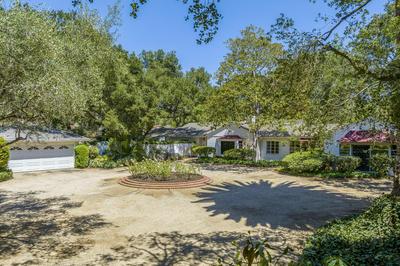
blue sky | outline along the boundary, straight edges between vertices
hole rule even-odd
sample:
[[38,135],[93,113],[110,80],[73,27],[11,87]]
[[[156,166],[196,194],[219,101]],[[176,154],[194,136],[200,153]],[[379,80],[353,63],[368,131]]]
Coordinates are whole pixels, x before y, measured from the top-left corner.
[[[196,45],[196,35],[192,28],[192,24],[184,20],[187,7],[176,0],[151,0],[142,9],[138,19],[134,20],[129,15],[129,0],[121,0],[122,10],[121,9],[122,24],[119,28],[117,41],[128,51],[138,53],[143,50],[150,50],[163,49],[167,51],[176,51],[178,57],[184,70],[188,70],[192,67],[204,67],[211,73],[215,72],[227,51],[225,43],[227,39],[238,36],[241,30],[250,24],[268,29],[275,21],[281,12],[294,19],[298,29],[309,30],[319,25],[314,21],[318,13],[327,14],[332,14],[332,10],[325,5],[322,0],[314,4],[307,0],[222,0],[219,5],[223,16],[218,34],[211,43],[204,45]],[[71,0],[24,0],[34,5],[39,4],[45,9],[62,9],[67,10],[72,9]],[[101,15],[106,15],[109,5],[113,4],[116,0],[96,0],[91,7],[98,10]],[[371,12],[382,11],[382,0],[372,2]]]

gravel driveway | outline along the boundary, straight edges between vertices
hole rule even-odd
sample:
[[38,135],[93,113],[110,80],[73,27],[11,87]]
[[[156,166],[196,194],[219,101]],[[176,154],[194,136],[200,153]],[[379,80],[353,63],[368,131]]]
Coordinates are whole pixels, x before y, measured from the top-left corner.
[[289,256],[295,256],[312,230],[335,218],[359,212],[369,204],[371,198],[390,190],[390,182],[379,180],[324,181],[287,176],[264,170],[221,166],[204,166],[202,172],[213,179],[213,184],[204,188],[184,190],[141,190],[124,187],[117,184],[118,178],[128,175],[126,169],[102,170],[73,170],[16,174],[14,179],[0,184],[0,264],[81,265],[208,265],[216,262],[219,257],[228,261],[233,249],[231,242],[244,236],[248,231],[263,238],[267,238],[278,251],[289,245],[294,251]]

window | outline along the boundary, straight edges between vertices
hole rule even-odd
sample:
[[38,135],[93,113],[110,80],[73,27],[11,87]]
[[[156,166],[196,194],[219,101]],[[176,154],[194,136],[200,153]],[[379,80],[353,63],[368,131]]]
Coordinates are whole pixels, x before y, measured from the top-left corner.
[[371,153],[372,155],[379,154],[383,154],[388,155],[389,153],[389,146],[383,145],[373,145],[375,146],[371,146]]
[[38,150],[40,149],[34,146],[31,147],[29,147],[28,150]]
[[395,157],[396,155],[397,157],[397,145],[392,145],[391,148],[391,156]]
[[243,148],[243,141],[238,141],[238,147],[239,149]]
[[47,146],[43,149],[48,150],[52,150],[55,148],[51,146]]
[[11,151],[18,150],[22,150],[22,148],[18,147],[11,147],[10,149]]
[[340,156],[346,156],[350,155],[350,145],[348,144],[340,144],[340,149],[339,147],[340,151],[339,152]]
[[300,141],[290,141],[290,153],[297,152],[295,151],[300,151],[301,149]]
[[269,154],[279,154],[279,142],[277,141],[267,141],[266,144],[266,153]]

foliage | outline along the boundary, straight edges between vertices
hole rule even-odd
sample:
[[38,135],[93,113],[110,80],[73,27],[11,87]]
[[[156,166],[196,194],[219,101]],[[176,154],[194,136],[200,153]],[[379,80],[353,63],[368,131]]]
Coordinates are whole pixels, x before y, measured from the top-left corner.
[[339,256],[349,265],[398,265],[400,262],[400,254],[398,251],[400,247],[400,202],[398,198],[393,196],[382,196],[376,199],[366,211],[359,215],[352,217],[336,220],[321,228],[317,229],[316,233],[308,239],[302,255],[302,261],[309,261],[313,265],[320,265],[324,258],[332,256]]
[[199,169],[192,165],[188,165],[180,162],[164,161],[144,160],[140,162],[134,161],[130,164],[128,168],[131,175],[135,178],[145,179],[157,181],[165,181],[178,179],[179,180],[187,180],[199,175]]
[[237,165],[253,167],[264,167],[268,168],[282,166],[282,162],[281,161],[273,160],[261,160],[257,161],[251,160],[236,160],[228,159],[224,157],[215,157],[211,158],[199,158],[194,162],[199,163],[222,164],[231,165]]
[[192,146],[192,148],[191,149],[193,154],[198,156],[201,157],[205,157],[214,156],[216,151],[217,150],[213,147],[203,146]]
[[78,168],[87,168],[89,165],[89,148],[88,146],[84,144],[79,144],[81,145],[77,145],[74,150],[75,152],[75,167]]
[[334,166],[333,168],[339,172],[348,173],[354,172],[360,165],[361,164],[361,160],[359,157],[351,156],[336,156],[334,162]]
[[98,150],[97,146],[89,146],[89,157],[90,159],[94,159],[99,156],[99,148]]
[[11,170],[7,169],[4,169],[0,171],[0,182],[6,181],[13,178],[13,174]]
[[[77,12],[73,14],[58,12],[37,11],[27,5],[20,5],[17,0],[10,8],[3,8],[3,2],[0,3],[0,85],[2,91],[0,117],[2,123],[28,130],[35,130],[31,127],[46,127],[50,126],[65,127],[82,122],[92,107],[98,104],[101,92],[104,87],[104,77],[102,73],[103,63],[107,60],[112,44],[111,38],[99,21],[97,16],[91,12]],[[17,136],[17,140],[22,137]]]
[[313,151],[302,151],[298,152],[294,152],[284,157],[283,162],[286,168],[290,171],[294,173],[315,173],[323,169],[324,163],[322,158],[321,153]]
[[388,176],[389,170],[394,168],[395,163],[395,159],[388,156],[389,155],[383,154],[375,154],[370,158],[369,162],[371,169],[377,173],[380,177],[384,177]]
[[223,157],[227,159],[240,160],[252,160],[255,156],[255,151],[251,149],[243,148],[239,148],[241,149],[233,149],[225,151],[223,155],[225,156]]
[[8,162],[10,158],[10,148],[7,144],[6,140],[2,137],[0,137],[0,171],[2,171],[8,168]]
[[93,168],[97,168],[112,169],[117,167],[121,165],[117,162],[112,160],[107,156],[99,156],[95,158],[90,160],[88,167]]

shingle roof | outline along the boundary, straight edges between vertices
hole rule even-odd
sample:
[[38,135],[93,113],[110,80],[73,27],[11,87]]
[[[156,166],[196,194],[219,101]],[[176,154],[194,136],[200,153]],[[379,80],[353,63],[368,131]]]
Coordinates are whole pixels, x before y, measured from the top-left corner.
[[212,129],[208,126],[204,126],[197,123],[190,123],[180,127],[174,128],[169,126],[159,127],[157,127],[151,130],[148,135],[149,138],[158,138],[156,139],[163,138],[170,139],[189,138],[198,137],[204,135]]
[[[23,141],[40,142],[66,142],[70,141],[77,142],[88,141],[91,139],[73,133],[60,130],[50,130],[46,129],[44,130],[36,130],[32,131],[28,130],[21,130],[20,137],[27,139]],[[3,137],[7,142],[14,141],[17,137],[17,128],[11,127],[0,127],[0,137]]]

